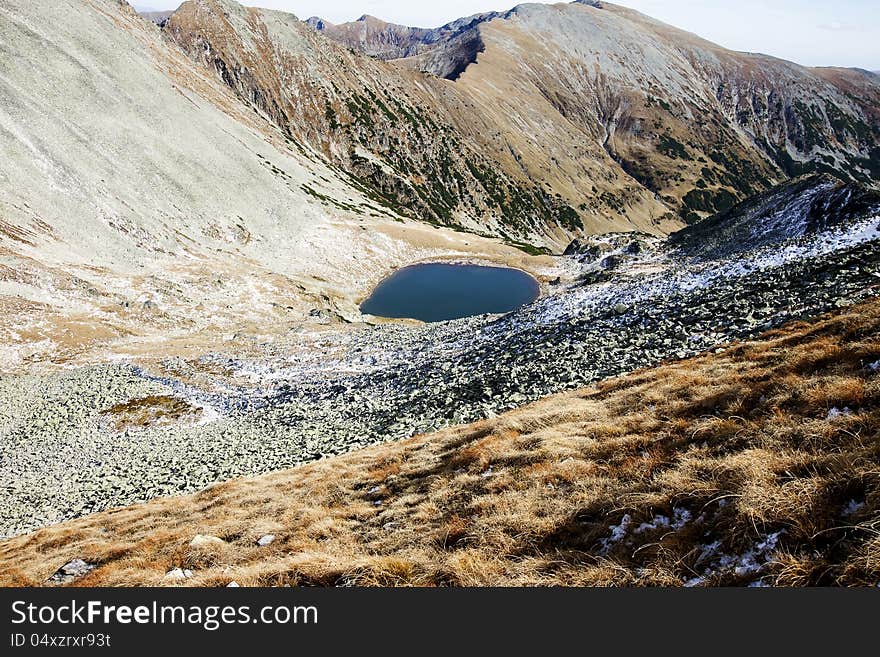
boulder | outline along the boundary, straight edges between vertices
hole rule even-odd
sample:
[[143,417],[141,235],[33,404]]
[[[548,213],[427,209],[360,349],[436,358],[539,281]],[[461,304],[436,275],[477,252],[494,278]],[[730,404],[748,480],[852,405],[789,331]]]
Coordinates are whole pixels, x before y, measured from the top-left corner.
[[223,540],[214,536],[204,535],[198,534],[190,542],[190,547],[196,549],[212,549],[225,546],[228,544]]
[[621,261],[620,257],[615,255],[611,255],[602,259],[600,265],[604,270],[613,269],[620,265]]
[[96,564],[91,564],[81,559],[74,559],[64,565],[49,578],[49,581],[59,583],[68,583],[84,576],[96,568]]
[[193,575],[192,571],[188,569],[174,568],[165,574],[164,579],[171,581],[177,581],[175,582],[183,581],[192,577]]

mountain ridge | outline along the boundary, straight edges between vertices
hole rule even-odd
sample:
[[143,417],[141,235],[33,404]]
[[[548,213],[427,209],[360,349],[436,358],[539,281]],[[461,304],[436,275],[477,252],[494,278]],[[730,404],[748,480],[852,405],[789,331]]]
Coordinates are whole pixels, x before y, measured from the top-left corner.
[[[373,116],[347,111],[358,104],[359,89],[308,88],[324,100],[330,120],[289,107],[280,120],[295,130],[314,130],[304,138],[348,171],[364,177],[399,203],[442,222],[463,222],[472,230],[482,230],[465,218],[480,207],[493,233],[504,227],[510,238],[541,243],[582,223],[587,233],[619,228],[608,224],[625,220],[635,229],[664,232],[680,219],[691,223],[786,178],[813,171],[827,171],[876,185],[878,117],[879,86],[869,79],[842,72],[815,72],[781,60],[733,52],[634,12],[606,3],[579,3],[568,5],[520,5],[508,12],[476,15],[431,31],[388,24],[368,16],[353,23],[315,31],[367,56],[345,62],[345,69],[365,71],[374,78],[366,105]],[[451,126],[458,141],[453,152],[481,152],[484,165],[508,187],[525,185],[535,190],[513,203],[509,191],[498,197],[458,161],[450,170],[467,180],[464,191],[435,169],[434,176],[452,196],[439,189],[429,190],[430,201],[421,203],[410,190],[414,177],[401,170],[426,164],[410,138],[401,143],[387,123],[401,123],[381,86],[392,79],[399,89],[421,89],[415,106],[436,123]],[[196,20],[169,31],[184,49],[201,58],[208,43]],[[262,48],[276,51],[267,63],[250,62],[260,70],[255,79],[292,78],[297,70],[273,71],[287,47],[269,37]],[[339,57],[311,42],[308,57],[326,79],[344,78],[332,60]],[[290,104],[276,88],[249,88],[249,81],[236,80],[240,95],[272,100],[274,109]],[[385,165],[368,172],[357,159],[339,151],[363,149]],[[245,50],[238,46],[237,52],[221,52],[222,68],[241,67]],[[515,206],[545,216],[532,225],[510,216]],[[368,61],[391,44],[389,67],[380,71]],[[560,215],[547,215],[548,198],[538,188],[561,200]],[[408,76],[406,69],[430,72],[455,84]],[[517,63],[504,54],[519,49],[526,56]],[[250,9],[249,16],[259,22],[260,11]],[[223,50],[233,41],[222,36]],[[234,2],[222,11],[235,13]]]
[[[388,62],[354,51],[287,13],[244,7],[229,0],[190,0],[157,27],[121,0],[2,0],[0,7],[0,485],[0,536],[31,535],[2,541],[0,579],[18,583],[230,583],[352,584],[371,580],[427,584],[509,582],[662,584],[875,583],[878,551],[869,530],[876,508],[877,444],[870,442],[880,398],[880,197],[878,191],[879,82],[868,73],[840,68],[814,69],[725,49],[610,3],[527,6],[437,37],[434,46]],[[539,298],[511,312],[429,324],[364,315],[360,301],[395,269],[433,262],[518,267],[539,282]],[[52,528],[48,525],[154,499],[174,516],[129,509]],[[229,481],[299,466],[305,467],[241,487]],[[405,31],[395,48],[428,36]],[[330,544],[346,559],[326,567]],[[314,546],[318,556],[307,569],[300,557]],[[379,36],[388,28],[366,17]]]
[[[812,72],[819,77],[825,77],[834,82],[834,75],[823,74],[822,69],[813,69],[765,55],[749,53],[735,53],[691,33],[672,27],[631,10],[608,3],[577,2],[571,4],[591,9],[603,10],[623,16],[630,20],[663,32],[669,32],[675,35],[677,39],[685,45],[689,42],[709,51],[740,58],[744,63],[753,62],[771,63],[784,68],[792,67],[806,73]],[[506,20],[512,17],[533,12],[550,12],[545,6],[524,4],[517,7],[503,15],[497,13],[494,18],[500,17]],[[876,107],[877,103],[875,98],[861,108],[872,112]],[[792,165],[784,160],[776,163],[784,168]],[[771,156],[778,155],[770,149],[765,148],[765,154]],[[873,88],[868,91],[871,96],[876,97],[877,89]],[[342,35],[327,33],[330,37],[343,39]],[[358,43],[348,43],[352,47],[359,47]],[[793,168],[789,173],[801,173]],[[416,65],[424,66],[424,62],[415,62]],[[361,46],[366,53],[369,49]],[[391,26],[395,29],[400,26]]]
[[260,330],[285,331],[290,322],[315,324],[361,320],[357,300],[394,267],[435,257],[490,258],[522,267],[526,254],[501,242],[407,220],[366,192],[364,185],[330,164],[319,152],[289,135],[183,52],[124,2],[113,0],[73,0],[45,3],[11,0],[0,7],[0,101],[0,307],[0,368],[3,372],[112,358],[113,354],[195,347],[203,340]]
[[[618,15],[612,5],[520,6],[515,15],[479,24],[484,50],[455,82],[420,72],[408,61],[381,61],[348,50],[290,15],[208,0],[186,3],[160,30],[118,0],[67,0],[55,4],[11,0],[3,6],[0,141],[5,156],[0,167],[0,305],[7,319],[0,351],[4,370],[100,355],[99,345],[135,354],[173,333],[175,349],[199,344],[185,333],[210,336],[299,321],[362,322],[358,301],[395,266],[437,257],[487,258],[556,279],[560,274],[552,259],[531,254],[562,253],[575,237],[612,232],[671,233],[790,178],[755,142],[778,143],[792,175],[845,168],[876,188],[880,159],[875,140],[880,120],[876,78],[853,70],[831,68],[812,70],[714,50],[646,19]],[[243,316],[229,299],[253,299]]]
[[366,14],[355,21],[336,25],[315,16],[304,21],[333,39],[349,45],[356,45],[358,50],[368,55],[382,59],[401,59],[417,55],[423,50],[441,41],[452,39],[482,23],[497,18],[505,17],[511,12],[485,12],[457,19],[436,28],[420,28],[391,23]]
[[[233,2],[201,1],[184,3],[166,24],[165,33],[249,101],[255,103],[277,123],[324,154],[332,162],[369,185],[381,201],[434,222],[463,225],[478,232],[483,231],[528,241],[563,241],[560,225],[574,231],[579,227],[578,212],[528,178],[500,167],[483,153],[477,140],[454,129],[454,114],[439,101],[444,94],[459,111],[464,103],[453,90],[438,88],[437,83],[414,72],[354,54],[308,29],[292,15],[244,8]],[[231,20],[241,27],[233,30]]]

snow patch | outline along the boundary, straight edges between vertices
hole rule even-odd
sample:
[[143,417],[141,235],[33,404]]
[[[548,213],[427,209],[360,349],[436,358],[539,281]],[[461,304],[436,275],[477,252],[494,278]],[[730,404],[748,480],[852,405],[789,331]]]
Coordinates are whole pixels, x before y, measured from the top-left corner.
[[621,520],[620,524],[611,527],[611,536],[601,539],[601,554],[606,554],[618,543],[625,538],[628,529],[632,522],[631,514],[625,514]]
[[834,407],[828,411],[826,418],[828,421],[832,421],[838,419],[842,417],[847,417],[853,414],[852,410],[848,407],[841,409]]
[[[772,554],[778,545],[784,530],[766,536],[745,553],[738,555],[718,554],[721,547],[721,540],[702,546],[701,554],[694,563],[698,564],[711,559],[712,563],[705,570],[702,574],[685,581],[682,586],[687,587],[698,586],[706,582],[713,574],[732,570],[735,575],[742,577],[759,574],[771,561]],[[757,580],[749,584],[750,587],[761,587],[767,585],[761,580]]]
[[222,414],[210,405],[204,404],[200,408],[202,412],[202,417],[197,424],[197,426],[205,426],[214,423],[222,418]]
[[660,528],[669,529],[676,531],[682,529],[692,518],[691,512],[686,509],[677,508],[673,510],[673,519],[663,515],[655,516],[652,521],[640,524],[634,531],[635,535]]
[[865,507],[865,502],[852,499],[846,505],[843,510],[843,514],[846,518],[854,515],[860,511]]

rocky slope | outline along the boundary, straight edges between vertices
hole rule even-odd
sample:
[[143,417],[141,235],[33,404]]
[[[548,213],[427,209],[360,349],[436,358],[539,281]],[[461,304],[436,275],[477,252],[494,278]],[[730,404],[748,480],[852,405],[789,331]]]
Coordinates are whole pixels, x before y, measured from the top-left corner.
[[[298,331],[258,345],[247,356],[233,343],[188,359],[158,357],[148,363],[105,365],[62,372],[0,378],[0,425],[7,435],[1,446],[4,534],[12,534],[105,508],[199,489],[215,481],[276,470],[369,445],[489,417],[555,392],[714,349],[731,340],[747,338],[795,319],[805,318],[875,296],[880,278],[880,219],[871,209],[806,231],[774,232],[777,241],[757,240],[741,251],[691,254],[653,239],[594,238],[595,245],[567,261],[578,282],[560,285],[536,303],[503,317],[485,316],[426,326],[385,325],[340,331]],[[779,194],[768,196],[761,213],[748,203],[715,226],[724,243],[748,244],[754,228],[780,225]],[[789,226],[808,224],[811,205],[794,203],[785,218]],[[818,196],[829,194],[826,179],[799,181]]]
[[[0,6],[0,353],[0,484],[4,535],[113,506],[188,491],[237,475],[259,473],[501,412],[553,392],[701,351],[875,294],[878,271],[876,197],[855,183],[822,178],[794,181],[663,243],[662,234],[710,210],[721,209],[787,175],[757,142],[781,139],[792,162],[826,156],[825,166],[866,178],[874,160],[877,111],[875,79],[855,71],[817,70],[731,53],[611,5],[528,6],[439,35],[434,46],[390,63],[351,51],[288,14],[245,8],[227,0],[186,2],[160,29],[119,0],[1,1]],[[545,282],[543,299],[517,313],[427,326],[381,323],[358,313],[357,300],[394,267],[434,258],[487,259],[528,269]],[[422,57],[451,61],[452,51],[476,35],[483,49],[453,81],[417,70]],[[568,258],[534,257],[494,239],[432,226],[432,222],[563,249],[577,235]]]
[[[325,28],[322,33],[362,52],[386,58],[405,57],[398,63],[456,80],[454,87],[472,99],[479,121],[471,127],[472,115],[458,122],[461,131],[487,136],[486,150],[508,169],[522,168],[590,217],[625,211],[629,217],[659,217],[669,212],[690,222],[730,207],[733,203],[790,176],[819,170],[873,185],[878,181],[880,84],[876,76],[858,70],[810,69],[769,57],[732,52],[627,9],[603,2],[579,2],[568,5],[521,5],[506,13],[474,17],[468,30],[415,31],[369,21]],[[653,204],[632,189],[604,189],[595,181],[622,171],[652,195]],[[406,47],[382,49],[383,42],[400,42]],[[599,168],[591,168],[585,160],[599,161]]]
[[230,0],[196,0],[184,3],[165,25],[165,34],[291,136],[310,145],[348,173],[377,204],[426,221],[464,227],[521,241],[551,244],[564,240],[564,235],[582,228],[578,213],[565,202],[519,171],[506,171],[484,154],[480,142],[456,130],[453,117],[467,112],[465,100],[439,80],[355,54],[320,35],[290,14],[243,7]]
[[112,0],[69,0],[41,3],[14,0],[0,3],[0,251],[0,373],[41,365],[112,359],[120,354],[195,348],[237,335],[264,335],[317,321],[312,313],[358,319],[357,299],[396,266],[436,256],[483,257],[518,263],[525,253],[489,240],[406,221],[365,192],[363,187],[239,98],[209,71],[193,62],[123,2]]
[[880,302],[876,301],[809,322],[798,322],[712,354],[642,371],[537,402],[495,418],[257,478],[224,482],[196,493],[94,515],[0,542],[0,585],[13,586],[372,586],[880,586],[880,442],[876,441],[880,419]]
[[[359,52],[385,60],[402,59],[419,55],[471,31],[479,24],[503,16],[501,12],[490,12],[462,18],[438,28],[430,29],[409,27],[385,22],[373,16],[365,15],[354,22],[335,25],[317,17],[307,18],[306,23],[323,34]],[[443,77],[455,77],[447,73],[442,74],[438,72]]]
[[751,198],[732,209],[671,235],[668,243],[681,254],[708,260],[734,256],[761,248],[770,248],[787,240],[806,237],[824,231],[841,228],[867,217],[880,215],[880,192],[822,174],[796,179]]

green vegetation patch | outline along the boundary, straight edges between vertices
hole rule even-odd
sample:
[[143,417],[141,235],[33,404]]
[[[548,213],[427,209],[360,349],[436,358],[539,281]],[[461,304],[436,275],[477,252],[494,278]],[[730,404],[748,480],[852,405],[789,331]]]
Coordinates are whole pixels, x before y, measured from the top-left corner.
[[673,159],[693,160],[688,152],[686,146],[668,134],[660,135],[660,141],[658,147],[659,152]]

